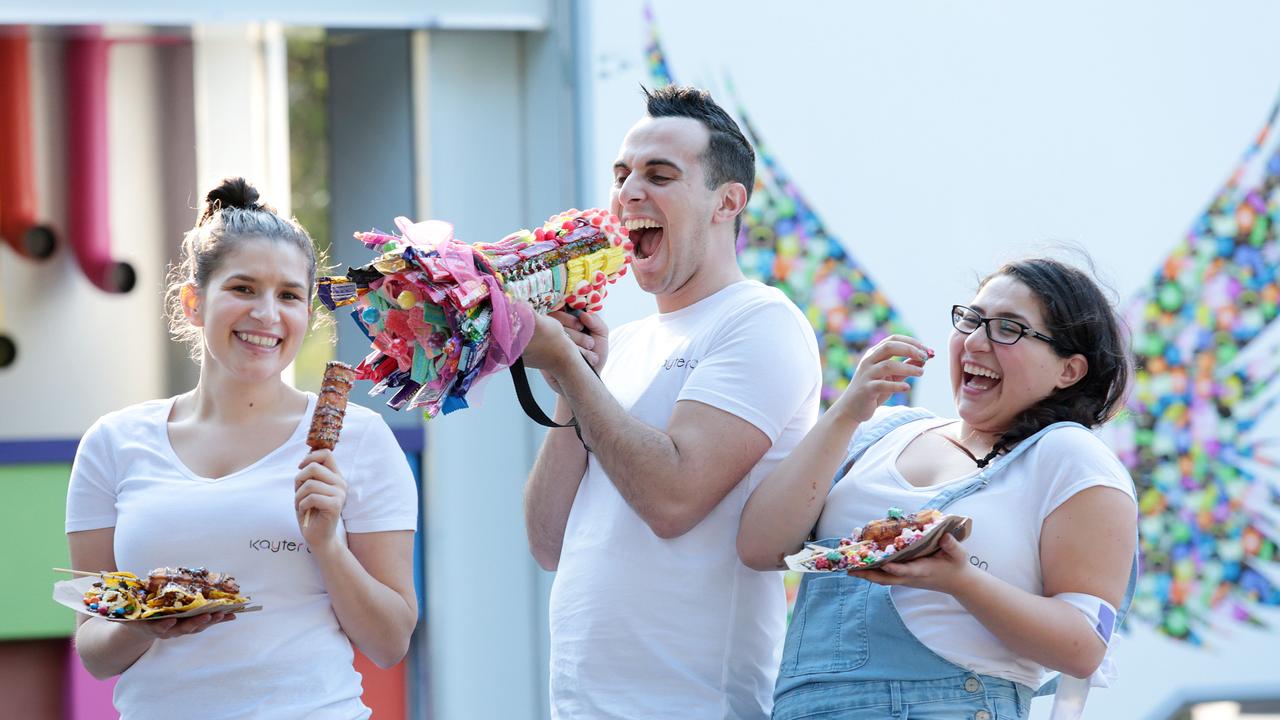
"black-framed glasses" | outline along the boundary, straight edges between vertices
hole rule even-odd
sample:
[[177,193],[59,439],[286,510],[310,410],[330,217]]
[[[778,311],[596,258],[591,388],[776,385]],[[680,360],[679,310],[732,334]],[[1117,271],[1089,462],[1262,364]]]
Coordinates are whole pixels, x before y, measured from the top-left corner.
[[1031,336],[1056,346],[1056,341],[1051,337],[1034,330],[1024,323],[1008,318],[986,318],[973,309],[962,305],[953,305],[951,313],[952,323],[956,330],[966,335],[971,334],[983,325],[988,339],[998,344],[1013,345],[1025,336]]

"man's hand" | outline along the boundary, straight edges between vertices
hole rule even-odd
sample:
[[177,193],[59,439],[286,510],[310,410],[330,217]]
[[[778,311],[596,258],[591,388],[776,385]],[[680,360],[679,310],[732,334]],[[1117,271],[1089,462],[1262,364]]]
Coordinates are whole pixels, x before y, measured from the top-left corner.
[[[558,322],[563,333],[576,345],[579,352],[597,374],[602,370],[608,352],[608,327],[595,313],[584,313],[576,315],[563,311],[556,311],[545,316]],[[552,369],[531,363],[526,348],[525,361],[527,366],[541,368],[543,377],[552,390],[558,394],[563,394]],[[535,338],[543,329],[543,318],[539,318]],[[551,332],[551,326],[548,322],[545,327],[547,332]]]
[[598,374],[603,369],[608,353],[608,327],[597,313],[586,313],[574,314],[558,311],[549,315],[560,321],[564,327],[566,333],[578,346],[584,358]]
[[563,325],[555,319],[544,315],[535,315],[534,332],[521,357],[527,367],[540,369],[554,375],[562,371],[579,351],[567,334]]

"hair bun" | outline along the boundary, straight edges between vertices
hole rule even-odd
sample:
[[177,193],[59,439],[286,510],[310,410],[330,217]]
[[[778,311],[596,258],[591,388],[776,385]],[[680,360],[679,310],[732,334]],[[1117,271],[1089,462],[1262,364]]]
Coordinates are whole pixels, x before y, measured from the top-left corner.
[[197,224],[202,224],[215,213],[223,209],[261,209],[257,201],[260,195],[255,187],[242,177],[230,177],[223,180],[219,186],[208,192],[205,199],[206,205]]
[[221,184],[209,192],[206,197],[206,202],[210,204],[218,203],[221,208],[254,209],[259,197],[257,189],[242,177],[230,177],[223,180]]

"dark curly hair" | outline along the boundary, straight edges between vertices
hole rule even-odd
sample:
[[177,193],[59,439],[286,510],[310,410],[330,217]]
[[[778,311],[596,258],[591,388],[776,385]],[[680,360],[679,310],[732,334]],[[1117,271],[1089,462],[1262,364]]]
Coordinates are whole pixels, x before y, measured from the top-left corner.
[[[721,106],[716,103],[709,92],[692,86],[673,85],[651,90],[642,87],[646,100],[646,112],[651,118],[684,117],[699,121],[710,133],[708,146],[701,159],[705,172],[707,189],[715,189],[727,182],[737,182],[745,186],[748,201],[755,186],[755,152],[738,125]],[[735,220],[735,236],[741,227],[741,212]]]
[[996,277],[1008,276],[1024,284],[1040,302],[1047,332],[1056,341],[1050,345],[1058,356],[1065,358],[1078,354],[1086,359],[1089,368],[1083,378],[1068,387],[1055,389],[1051,394],[1020,413],[998,439],[990,454],[980,461],[980,467],[1050,424],[1070,420],[1089,428],[1100,426],[1122,409],[1131,373],[1127,338],[1123,324],[1100,287],[1087,272],[1049,257],[1009,262],[981,281],[980,287]]

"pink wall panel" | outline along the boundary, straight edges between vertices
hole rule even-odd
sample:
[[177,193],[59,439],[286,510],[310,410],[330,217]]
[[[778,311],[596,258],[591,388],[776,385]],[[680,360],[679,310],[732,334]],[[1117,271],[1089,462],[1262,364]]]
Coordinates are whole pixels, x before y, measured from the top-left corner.
[[100,681],[91,676],[84,668],[77,655],[72,651],[67,653],[66,671],[67,711],[66,720],[116,720],[120,717],[114,710],[112,702],[112,693],[116,680]]

